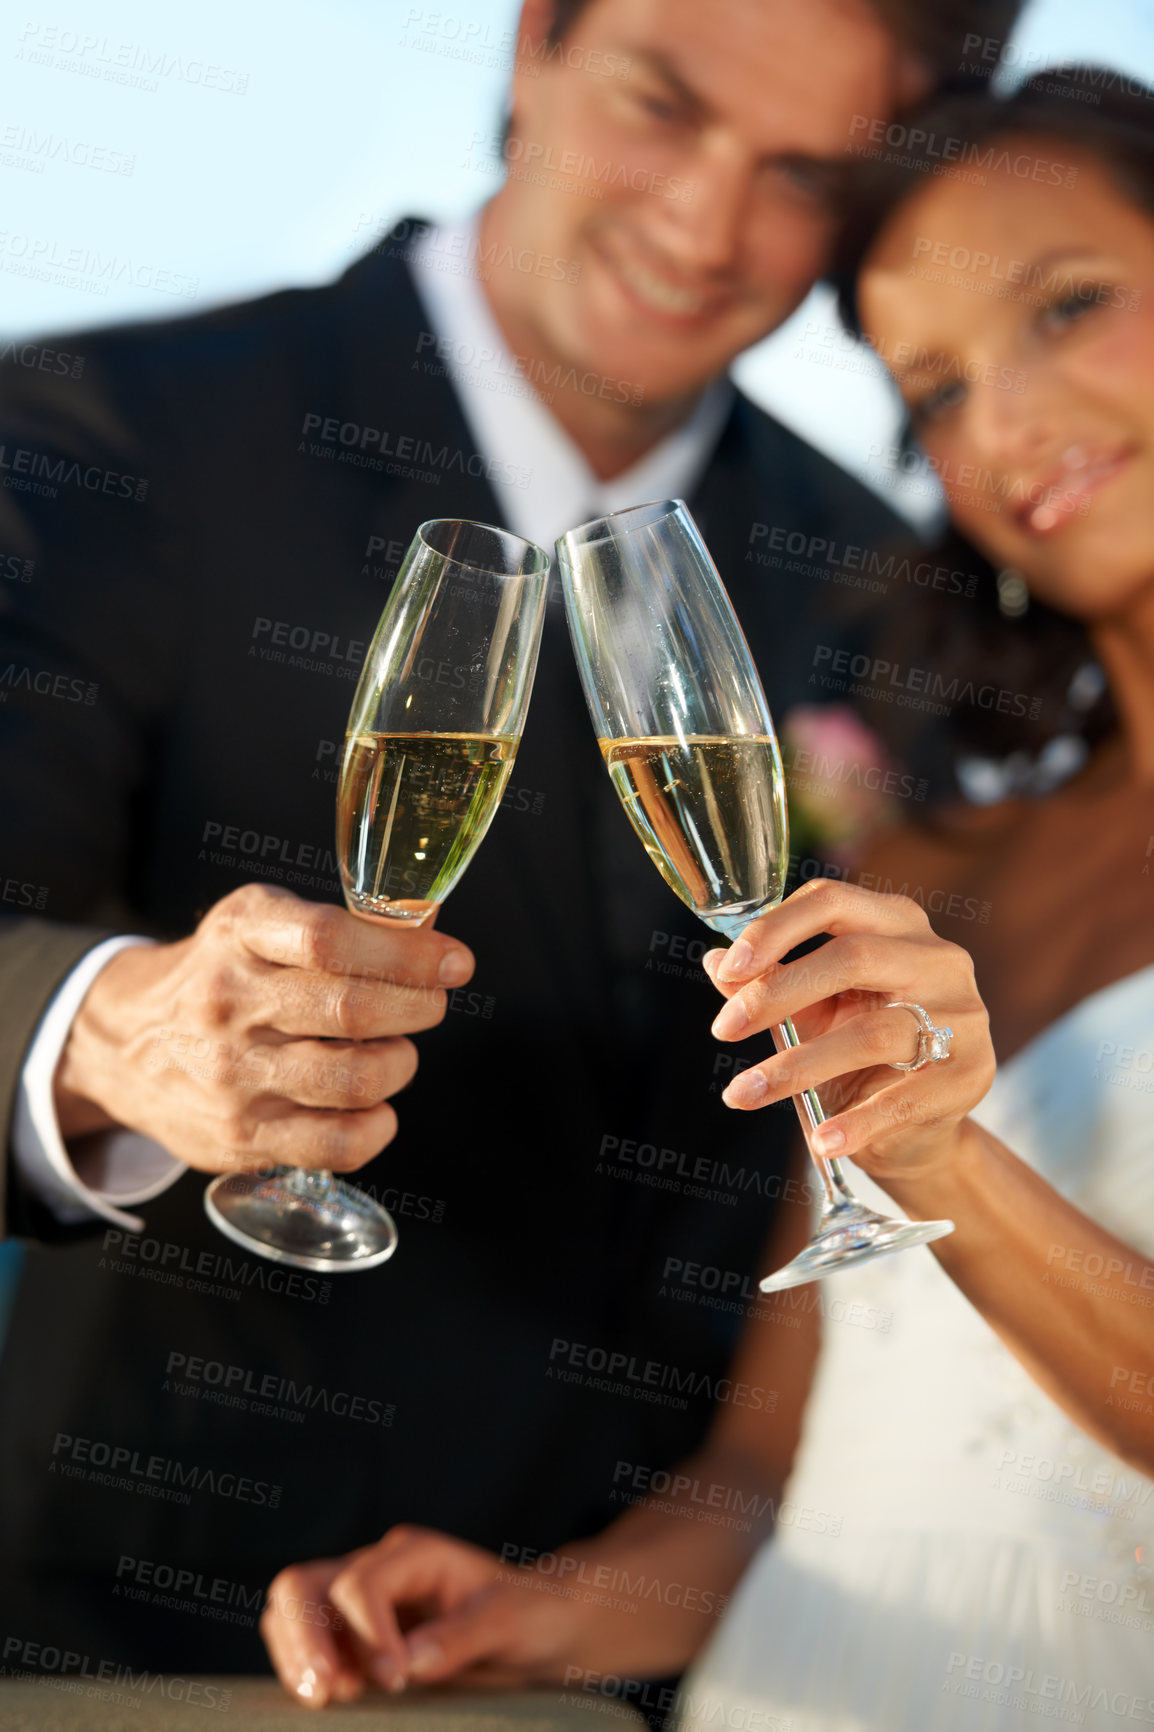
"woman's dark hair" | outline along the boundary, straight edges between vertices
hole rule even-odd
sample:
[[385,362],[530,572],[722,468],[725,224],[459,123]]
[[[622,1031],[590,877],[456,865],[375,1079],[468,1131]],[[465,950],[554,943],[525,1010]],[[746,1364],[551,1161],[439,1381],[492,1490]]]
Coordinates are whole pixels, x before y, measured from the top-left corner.
[[[890,649],[920,658],[943,687],[1012,693],[1008,709],[1000,711],[969,702],[954,706],[945,724],[918,720],[907,710],[887,732],[908,762],[940,772],[946,760],[968,756],[1013,761],[1019,785],[1028,787],[1039,757],[1057,739],[1095,745],[1116,726],[1109,693],[1095,676],[1092,650],[1084,625],[1033,599],[1022,617],[1005,617],[1006,597],[1021,596],[1021,586],[951,532],[936,561],[966,568],[969,594],[921,595],[912,608],[905,602],[878,626]],[[947,97],[905,120],[898,139],[855,167],[847,183],[845,218],[835,253],[833,274],[842,319],[860,337],[857,285],[864,262],[885,225],[905,199],[934,177],[967,178],[1017,154],[1006,145],[1024,137],[1043,141],[1056,162],[1062,149],[1093,155],[1128,201],[1154,218],[1154,91],[1114,69],[1066,64],[1038,75],[1003,100],[973,93]],[[1073,745],[1066,744],[1067,762],[1074,763]]]
[[846,186],[842,227],[835,250],[832,273],[844,322],[860,336],[856,289],[861,267],[877,236],[897,207],[929,177],[970,176],[998,162],[998,143],[1017,136],[1041,137],[1094,155],[1110,173],[1123,196],[1154,217],[1154,90],[1114,69],[1068,63],[1035,76],[1005,99],[972,92],[949,94],[893,126],[893,141],[885,140],[854,165]]

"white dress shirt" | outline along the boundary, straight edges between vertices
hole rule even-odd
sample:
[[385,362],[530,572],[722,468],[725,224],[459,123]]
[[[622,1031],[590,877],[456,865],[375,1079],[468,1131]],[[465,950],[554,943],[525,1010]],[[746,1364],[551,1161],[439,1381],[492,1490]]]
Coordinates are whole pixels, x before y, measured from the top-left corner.
[[[651,500],[688,495],[709,462],[732,403],[734,389],[726,378],[708,387],[691,418],[624,473],[608,481],[597,479],[584,457],[527,380],[500,332],[479,281],[477,218],[431,231],[421,239],[410,261],[418,294],[428,316],[432,342],[421,350],[451,382],[478,451],[495,460],[499,473],[527,475],[526,487],[499,484],[501,514],[507,528],[553,553],[554,540],[587,519]],[[144,1222],[123,1209],[158,1196],[184,1172],[185,1165],[152,1139],[125,1129],[85,1139],[85,1179],[76,1171],[60,1133],[53,1101],[53,1078],[73,1021],[99,969],[124,947],[150,941],[125,935],[104,941],[87,954],[60,986],[33,1035],[18,1088],[12,1135],[15,1163],[24,1182],[66,1223],[97,1216],[136,1232]],[[629,383],[612,381],[609,391]]]
[[88,952],[61,984],[40,1020],[27,1053],[16,1097],[12,1133],[13,1156],[22,1180],[64,1223],[76,1222],[96,1215],[130,1231],[141,1231],[143,1219],[124,1212],[123,1205],[144,1203],[167,1189],[186,1168],[155,1141],[124,1128],[85,1139],[85,1178],[76,1170],[61,1135],[54,1102],[54,1076],[72,1024],[93,981],[107,963],[123,949],[152,942],[141,937],[126,935],[107,939]]

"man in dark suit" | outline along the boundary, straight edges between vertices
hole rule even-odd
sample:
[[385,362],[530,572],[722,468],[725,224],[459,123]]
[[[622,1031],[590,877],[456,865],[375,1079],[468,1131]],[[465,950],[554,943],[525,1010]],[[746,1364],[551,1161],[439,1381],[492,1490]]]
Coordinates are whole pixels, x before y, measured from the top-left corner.
[[[832,222],[827,186],[857,117],[885,115],[929,81],[917,7],[852,0],[720,4],[527,0],[512,104],[511,175],[472,231],[395,230],[332,287],[277,295],[186,321],[71,339],[83,374],[9,367],[1,432],[0,551],[22,574],[0,584],[0,796],[6,900],[43,911],[0,928],[0,1113],[9,1125],[8,1232],[31,1240],[3,1359],[0,1479],[6,1662],[32,1668],[65,1651],[99,1665],[252,1669],[263,1584],[289,1558],[338,1553],[401,1520],[531,1552],[606,1524],[619,1462],[668,1467],[702,1438],[740,1320],[661,1295],[668,1260],[753,1272],[782,1183],[787,1131],[727,1122],[716,1101],[723,1057],[703,1035],[713,994],[692,962],[701,935],[636,848],[600,765],[555,606],[551,606],[527,734],[501,814],[439,931],[393,936],[343,912],[331,849],[336,758],[360,657],[413,528],[435,514],[523,525],[553,473],[554,534],[614,499],[686,491],[746,628],[775,709],[809,698],[814,646],[833,641],[841,554],[804,576],[749,560],[755,525],[809,547],[886,551],[898,529],[888,511],[830,463],[717,380],[733,356],[787,316],[821,268]],[[353,1170],[397,1215],[403,1243],[387,1270],[333,1282],[237,1254],[203,1218],[203,1174],[269,1160]],[[468,320],[494,323],[506,377],[533,385],[540,440],[515,416],[493,427],[491,384],[453,371]],[[676,1372],[682,1399],[632,1399],[627,1368],[639,1360]],[[998,31],[1013,8],[974,3],[941,26],[940,72],[979,13]],[[626,1367],[616,1394],[555,1373],[580,1359]],[[464,272],[465,300],[446,301],[436,282]],[[98,949],[118,932],[154,942]]]

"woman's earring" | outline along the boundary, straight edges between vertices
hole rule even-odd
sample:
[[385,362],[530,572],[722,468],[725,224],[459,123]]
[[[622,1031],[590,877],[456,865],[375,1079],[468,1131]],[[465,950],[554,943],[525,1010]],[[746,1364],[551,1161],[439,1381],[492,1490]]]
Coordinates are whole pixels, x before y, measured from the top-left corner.
[[1021,572],[1014,568],[1006,568],[999,572],[997,577],[998,607],[1004,618],[1017,619],[1025,615],[1029,606],[1029,592]]

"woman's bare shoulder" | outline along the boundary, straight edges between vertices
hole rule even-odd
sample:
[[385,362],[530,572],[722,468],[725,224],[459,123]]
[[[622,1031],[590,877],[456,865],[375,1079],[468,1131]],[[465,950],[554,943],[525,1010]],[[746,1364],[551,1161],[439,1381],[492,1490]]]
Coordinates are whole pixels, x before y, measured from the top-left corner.
[[1021,801],[1009,801],[983,808],[964,802],[936,810],[923,821],[905,823],[876,841],[851,877],[868,888],[901,891],[901,884],[913,875],[930,873],[947,886],[968,871],[989,861],[1022,821]]

